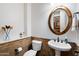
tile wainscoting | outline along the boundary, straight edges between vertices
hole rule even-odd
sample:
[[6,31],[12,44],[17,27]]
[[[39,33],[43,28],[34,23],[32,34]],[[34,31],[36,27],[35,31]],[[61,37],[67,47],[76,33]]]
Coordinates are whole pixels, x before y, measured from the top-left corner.
[[20,52],[19,53],[18,55],[21,56],[22,55],[27,51],[28,51],[31,44],[31,37],[26,37],[28,38],[25,38],[13,41],[4,43],[2,44],[0,44],[0,55],[3,56],[15,56],[16,54],[15,53],[15,49],[19,47],[22,47],[24,49]]
[[[39,40],[43,42],[42,45],[42,46],[41,50],[37,52],[37,56],[55,56],[55,50],[49,47],[48,44],[49,39],[47,38],[43,38],[35,36],[37,37],[33,36],[30,36],[32,37],[29,37],[17,40],[4,43],[1,43],[0,46],[0,56],[21,56],[26,52],[31,49],[32,49],[32,40]],[[73,56],[74,55],[74,51],[76,48],[76,44],[71,42],[69,42],[72,47],[73,48],[69,51],[64,51],[66,52],[61,51],[61,56]],[[20,52],[18,52],[20,53],[16,55],[15,50],[15,49],[19,47],[22,47],[24,49]]]

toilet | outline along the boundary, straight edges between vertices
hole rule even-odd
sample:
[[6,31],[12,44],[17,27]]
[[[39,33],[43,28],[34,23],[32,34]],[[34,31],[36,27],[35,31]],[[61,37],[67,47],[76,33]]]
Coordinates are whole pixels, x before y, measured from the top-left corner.
[[41,50],[42,42],[43,41],[33,40],[32,41],[32,49],[24,53],[24,56],[36,56],[36,55],[39,50]]

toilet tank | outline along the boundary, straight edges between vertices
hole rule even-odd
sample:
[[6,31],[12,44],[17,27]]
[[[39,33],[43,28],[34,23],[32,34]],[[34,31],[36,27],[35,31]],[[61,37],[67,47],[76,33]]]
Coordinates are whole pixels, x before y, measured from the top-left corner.
[[33,40],[32,41],[32,49],[36,51],[37,51],[41,50],[42,42],[43,41]]

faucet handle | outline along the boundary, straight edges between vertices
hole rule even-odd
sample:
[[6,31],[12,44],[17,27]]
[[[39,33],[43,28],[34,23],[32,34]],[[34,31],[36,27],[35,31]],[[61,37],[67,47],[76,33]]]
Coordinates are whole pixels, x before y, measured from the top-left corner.
[[56,42],[56,39],[54,39],[54,42]]
[[63,43],[63,40],[61,40],[61,43]]
[[68,43],[68,39],[66,37],[65,42],[66,43]]

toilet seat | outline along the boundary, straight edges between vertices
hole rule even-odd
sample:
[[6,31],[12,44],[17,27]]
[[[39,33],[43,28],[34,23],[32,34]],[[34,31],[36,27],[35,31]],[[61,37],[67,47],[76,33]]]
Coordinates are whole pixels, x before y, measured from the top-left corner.
[[24,53],[24,56],[36,56],[37,52],[37,51],[41,50],[42,42],[43,41],[33,40],[32,41],[32,49]]
[[30,50],[26,52],[25,52],[23,56],[36,56],[37,51],[35,51],[31,49],[32,50]]

